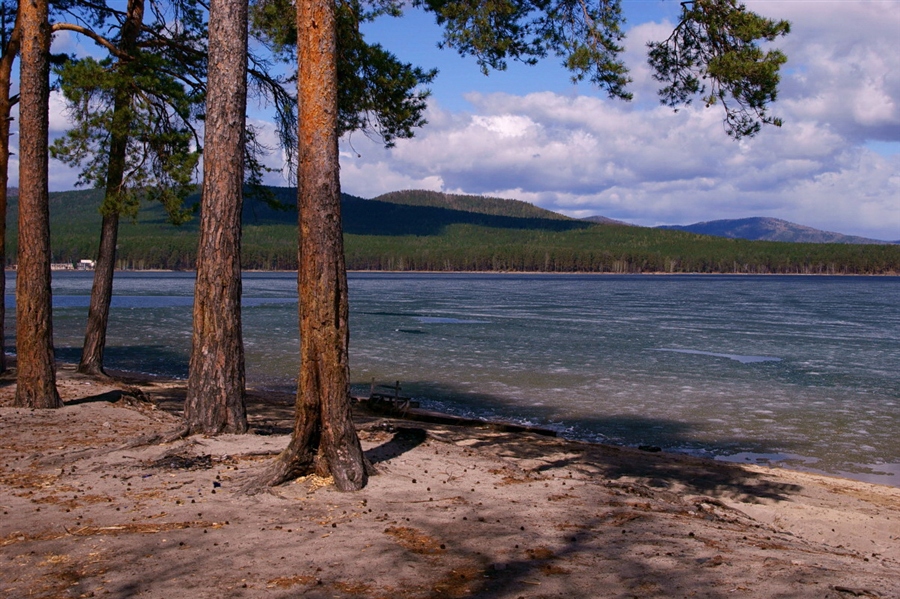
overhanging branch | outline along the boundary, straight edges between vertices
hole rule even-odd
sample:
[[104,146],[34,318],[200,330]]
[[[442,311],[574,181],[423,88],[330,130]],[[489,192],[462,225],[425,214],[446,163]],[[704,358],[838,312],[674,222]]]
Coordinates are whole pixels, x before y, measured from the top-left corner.
[[89,29],[79,25],[68,23],[54,23],[51,27],[51,32],[64,31],[71,31],[87,36],[99,45],[105,48],[113,55],[121,60],[132,60],[132,57],[126,53],[121,51],[117,46],[108,40]]

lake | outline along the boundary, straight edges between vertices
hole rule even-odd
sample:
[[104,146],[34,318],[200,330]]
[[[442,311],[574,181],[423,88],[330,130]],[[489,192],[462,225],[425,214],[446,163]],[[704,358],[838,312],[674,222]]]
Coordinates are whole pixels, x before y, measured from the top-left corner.
[[[502,419],[552,428],[568,438],[632,445],[647,445],[721,459],[758,463],[777,462],[794,467],[900,486],[900,367],[900,277],[671,276],[350,273],[352,380],[363,393],[373,378],[380,383],[402,382],[403,392],[420,400],[424,407],[467,416]],[[117,272],[106,360],[108,367],[186,377],[191,330],[193,273]],[[244,273],[244,318],[248,384],[258,388],[293,390],[299,362],[295,273]],[[83,337],[92,273],[54,272],[54,338],[59,359],[77,362]],[[14,345],[13,295],[9,296],[7,347]],[[7,273],[11,290],[15,273]]]

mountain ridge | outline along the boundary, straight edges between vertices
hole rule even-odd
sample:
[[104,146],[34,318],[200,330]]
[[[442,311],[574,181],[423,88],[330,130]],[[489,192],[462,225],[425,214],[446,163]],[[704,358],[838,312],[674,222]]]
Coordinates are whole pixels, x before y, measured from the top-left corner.
[[[552,230],[575,229],[586,224],[640,227],[634,224],[600,215],[596,215],[577,219],[519,200],[412,189],[393,191],[368,199],[343,193],[343,204],[350,209],[344,220],[349,220],[351,229],[367,228],[371,224],[366,220],[375,213],[402,217],[408,221],[413,215],[441,221],[455,214],[452,219],[489,226],[541,228],[549,224]],[[662,225],[652,228],[679,231],[724,238],[795,243],[818,243],[898,245],[900,240],[888,241],[822,230],[785,220],[771,217],[747,217],[738,219],[719,219],[684,225]],[[270,191],[279,203],[288,206],[288,210],[280,210],[261,202],[245,201],[244,220],[245,225],[292,224],[296,223],[296,188],[282,187],[269,187]],[[52,192],[51,203],[59,204],[58,199],[73,193],[98,194],[99,190],[85,190]],[[390,219],[382,219],[385,231],[398,228]],[[19,190],[11,186],[7,192],[14,205]],[[189,204],[199,202],[199,196],[195,195],[188,199]],[[153,220],[159,224],[165,219],[159,213]],[[194,228],[189,224],[186,229]]]
[[486,196],[480,196],[448,193],[424,190],[401,190],[386,193],[375,197],[371,200],[411,206],[428,207],[435,207],[473,213],[520,218],[537,218],[542,219],[574,221],[578,220],[524,201]]
[[667,230],[677,230],[706,235],[736,239],[745,239],[755,241],[773,241],[797,243],[882,244],[890,244],[895,242],[874,239],[821,230],[780,219],[769,217],[750,217],[739,219],[724,219],[700,222],[689,225],[664,225],[655,228]]
[[627,222],[610,218],[605,216],[599,215],[594,215],[587,217],[581,218],[580,220],[596,224],[614,225],[621,226],[639,226]]
[[[792,274],[900,274],[900,245],[871,245],[792,243],[723,238],[684,231],[627,225],[599,224],[566,217],[547,218],[548,211],[520,202],[496,199],[483,204],[477,196],[455,196],[416,192],[369,200],[342,194],[345,258],[348,269],[367,271],[526,272]],[[297,270],[298,238],[295,188],[268,188],[263,201],[253,200],[249,189],[244,204],[242,239],[242,268],[253,270]],[[116,268],[189,270],[195,267],[199,218],[179,226],[168,224],[160,204],[146,203],[135,217],[120,222]],[[71,263],[95,257],[99,234],[101,189],[50,193],[52,262]],[[17,198],[11,198],[8,208],[7,265],[15,263],[17,241]],[[200,195],[189,197],[187,207],[195,207]]]

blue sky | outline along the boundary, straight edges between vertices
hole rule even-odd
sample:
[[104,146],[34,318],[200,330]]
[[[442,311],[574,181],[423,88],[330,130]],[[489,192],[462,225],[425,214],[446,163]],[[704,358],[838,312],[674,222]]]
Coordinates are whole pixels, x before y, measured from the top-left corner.
[[[427,115],[429,123],[411,140],[402,140],[390,151],[358,133],[342,141],[342,185],[345,192],[368,198],[397,189],[427,189],[520,199],[573,216],[601,215],[643,225],[684,224],[715,219],[770,216],[828,230],[886,240],[900,240],[900,0],[748,0],[748,7],[762,14],[791,21],[793,32],[776,44],[788,54],[779,99],[771,111],[785,120],[783,128],[765,128],[757,138],[735,142],[724,134],[719,110],[695,106],[676,113],[659,105],[646,62],[645,42],[663,38],[671,31],[679,9],[678,0],[623,0],[627,34],[625,59],[631,69],[633,102],[614,101],[588,84],[573,85],[557,58],[550,57],[536,67],[513,64],[508,71],[482,75],[473,60],[436,47],[441,33],[427,14],[413,11],[399,19],[386,18],[366,27],[367,40],[378,41],[405,61],[439,69]],[[57,163],[51,166],[51,187],[56,190],[72,188],[76,175]],[[273,147],[276,143],[266,114],[255,109],[249,115]],[[53,102],[51,135],[59,135],[67,127],[60,101]],[[281,167],[280,153],[269,156],[270,166]],[[282,186],[288,182],[276,173],[268,181]],[[54,43],[74,45],[76,40],[61,38]],[[13,162],[10,175],[15,185],[17,164]]]
[[[533,66],[510,62],[507,71],[496,71],[484,76],[473,58],[460,56],[455,50],[437,48],[443,30],[435,24],[433,16],[421,10],[408,10],[401,19],[385,17],[364,26],[366,39],[378,42],[405,61],[425,67],[437,67],[441,73],[431,87],[434,96],[445,110],[472,110],[473,106],[464,97],[473,90],[483,94],[498,92],[519,95],[547,91],[552,91],[563,94],[581,94],[601,96],[605,95],[588,83],[573,85],[569,73],[561,64],[561,59],[552,56]],[[626,31],[635,24],[667,18],[674,21],[680,12],[680,3],[675,0],[623,0],[623,11]]]

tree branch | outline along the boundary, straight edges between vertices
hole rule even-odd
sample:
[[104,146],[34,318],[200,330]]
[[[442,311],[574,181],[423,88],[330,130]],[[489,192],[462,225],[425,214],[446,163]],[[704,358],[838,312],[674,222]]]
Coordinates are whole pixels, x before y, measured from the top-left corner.
[[64,31],[72,31],[89,37],[99,45],[107,49],[112,54],[121,60],[127,61],[134,59],[129,55],[121,51],[116,45],[96,33],[85,27],[79,25],[68,23],[54,23],[51,27],[51,32]]

